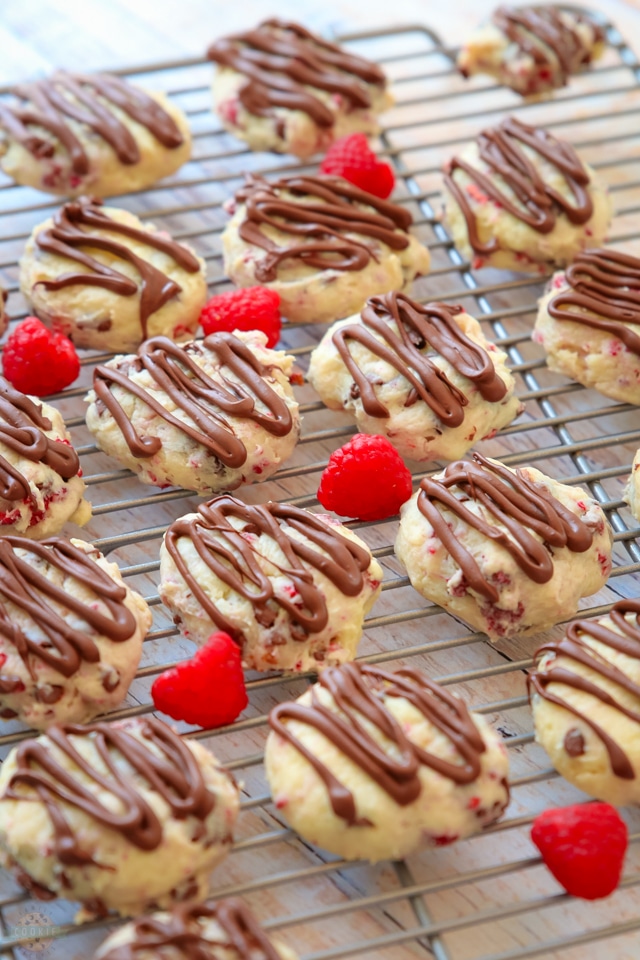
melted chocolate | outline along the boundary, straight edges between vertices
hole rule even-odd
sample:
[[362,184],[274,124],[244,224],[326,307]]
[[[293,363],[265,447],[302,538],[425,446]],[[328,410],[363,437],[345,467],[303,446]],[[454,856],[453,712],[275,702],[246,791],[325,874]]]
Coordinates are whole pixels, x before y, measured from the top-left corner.
[[[132,358],[125,358],[126,371],[104,365],[96,367],[94,373],[94,389],[97,400],[107,408],[119,427],[132,454],[140,458],[150,458],[162,448],[160,437],[139,435],[111,390],[111,386],[115,384],[142,400],[156,415],[204,447],[227,467],[238,468],[247,460],[246,446],[236,437],[224,414],[253,421],[272,435],[280,437],[287,435],[292,429],[292,417],[286,402],[264,381],[268,373],[246,344],[230,333],[220,332],[207,336],[201,345],[195,342],[180,346],[165,337],[154,337],[142,344],[132,364],[136,370],[147,370],[156,388],[165,392],[173,404],[184,412],[194,425],[173,415],[149,392],[130,378],[128,370]],[[203,347],[218,356],[221,370],[228,369],[240,380],[239,384],[221,374],[222,384],[211,379],[191,356],[203,354]],[[264,414],[258,407],[258,400],[269,412]]]
[[[274,621],[279,606],[292,620],[292,637],[304,641],[308,633],[318,633],[327,626],[328,612],[322,592],[315,584],[310,567],[323,574],[346,596],[357,596],[363,588],[363,573],[372,561],[368,551],[343,536],[312,513],[293,506],[271,502],[261,505],[248,505],[230,496],[221,496],[199,506],[197,515],[175,521],[165,534],[165,545],[180,574],[198,603],[219,629],[226,631],[240,644],[244,638],[235,622],[226,617],[214,603],[191,572],[179,549],[180,538],[185,537],[191,540],[199,556],[209,569],[233,591],[252,603],[257,621],[268,628]],[[276,592],[273,582],[264,572],[256,539],[261,533],[274,540],[286,558],[286,565],[281,568],[271,559],[269,567],[277,567],[297,590],[292,599],[286,592]],[[284,524],[301,534],[320,550],[289,535]],[[239,521],[238,527],[231,523],[229,517]]]
[[[551,299],[547,308],[550,315],[559,320],[571,320],[609,333],[621,341],[630,352],[640,356],[640,259],[630,255],[606,249],[593,249],[578,254],[564,274],[569,290],[562,290]],[[639,326],[637,331],[627,328],[627,322]]]
[[[315,689],[311,687],[311,703],[307,706],[295,702],[283,703],[275,707],[269,715],[269,723],[276,733],[295,747],[313,767],[326,785],[334,813],[351,826],[369,825],[369,821],[358,818],[354,796],[315,755],[292,732],[286,721],[291,719],[314,727],[372,779],[400,806],[410,805],[421,793],[420,767],[425,766],[461,785],[473,782],[480,773],[480,755],[487,749],[464,703],[430,680],[422,671],[411,669],[388,672],[376,667],[351,662],[323,670],[317,685],[328,691],[333,699],[333,709],[323,704]],[[448,739],[461,762],[451,762],[426,751],[410,740],[403,727],[386,707],[385,698],[401,697],[407,700]],[[393,751],[380,745],[369,732],[362,720],[368,721],[393,747]]]
[[[259,175],[247,174],[247,183],[235,193],[236,202],[246,204],[245,218],[239,228],[239,235],[244,241],[265,251],[265,256],[255,263],[255,276],[260,283],[276,280],[279,265],[288,260],[295,260],[319,270],[355,271],[364,269],[371,259],[377,260],[377,240],[394,250],[404,250],[409,244],[407,232],[412,222],[411,213],[403,207],[376,197],[338,177],[318,176],[302,176],[286,177],[270,183]],[[271,227],[294,238],[292,245],[280,246],[263,231],[263,227]],[[283,197],[284,193],[301,198],[301,203]],[[353,234],[364,239],[355,240]]]
[[90,131],[89,138],[98,137],[110,145],[122,164],[133,165],[140,161],[140,152],[135,138],[113,107],[125,113],[130,119],[143,126],[166,148],[173,149],[183,144],[183,136],[171,116],[147,93],[117,77],[104,74],[72,74],[65,71],[58,71],[49,78],[13,87],[13,94],[25,104],[13,107],[0,103],[0,126],[36,158],[52,158],[57,145],[30,128],[45,128],[64,148],[71,158],[71,169],[76,176],[86,176],[90,171],[90,159],[81,140],[68,120],[80,123]]
[[[457,183],[454,176],[456,169],[463,170],[480,191],[525,224],[542,234],[550,233],[554,229],[559,214],[563,213],[572,224],[585,224],[593,214],[593,203],[587,188],[590,182],[588,173],[573,148],[567,142],[558,140],[545,130],[526,125],[511,116],[495,127],[481,131],[477,140],[480,160],[489,167],[489,173],[483,172],[461,157],[454,157],[445,169],[444,183],[458,204],[466,221],[469,242],[475,252],[487,256],[498,249],[498,240],[494,237],[485,242],[480,241],[476,218],[465,188]],[[556,168],[563,177],[572,194],[574,203],[569,202],[561,193],[545,182],[533,161],[523,147],[527,147]],[[502,180],[510,188],[508,193],[499,187]]]
[[[593,536],[588,527],[566,507],[551,495],[544,485],[530,480],[520,469],[513,473],[503,465],[474,453],[474,462],[458,461],[446,466],[442,479],[426,478],[421,481],[417,501],[418,508],[431,525],[435,534],[460,568],[470,589],[495,604],[500,597],[495,585],[483,575],[476,561],[458,539],[437,504],[459,517],[463,522],[508,551],[522,571],[533,581],[540,584],[548,582],[553,576],[553,548],[566,548],[577,553],[585,552],[592,544]],[[482,513],[474,513],[464,504],[471,501],[484,507]],[[487,512],[508,529],[495,527],[483,517]]]
[[243,106],[252,115],[274,117],[276,107],[304,111],[322,128],[333,127],[336,114],[310,88],[321,90],[347,101],[350,109],[367,109],[372,105],[371,96],[366,84],[385,86],[385,75],[376,64],[350,53],[312,33],[298,24],[282,21],[274,18],[263,22],[256,29],[217,40],[208,50],[208,57],[223,67],[235,70],[248,78],[237,94]]
[[[507,387],[497,375],[491,359],[484,349],[466,336],[453,318],[463,311],[463,307],[431,302],[423,307],[400,292],[369,298],[361,314],[361,322],[341,327],[332,335],[332,340],[354,381],[365,412],[372,417],[385,418],[389,416],[388,409],[377,396],[374,386],[353,358],[349,349],[349,341],[360,343],[371,353],[393,366],[411,385],[404,406],[409,407],[419,399],[428,405],[443,423],[450,427],[458,427],[464,421],[464,408],[468,403],[467,397],[449,381],[446,375],[424,351],[430,347],[447,360],[457,372],[471,380],[485,400],[496,403],[506,395]],[[392,322],[397,326],[397,333],[391,329]]]
[[[160,795],[176,819],[191,817],[204,821],[214,807],[215,799],[206,786],[196,758],[181,738],[165,724],[151,717],[138,721],[142,739],[135,738],[125,727],[105,722],[87,725],[55,724],[48,728],[46,737],[25,740],[16,749],[17,770],[11,777],[2,799],[40,802],[45,805],[54,832],[55,852],[61,863],[67,866],[79,866],[96,863],[82,845],[65,816],[65,805],[81,810],[102,826],[117,831],[138,849],[149,851],[158,849],[163,837],[162,823],[153,808],[139,791],[134,779],[123,763],[133,768],[146,783],[148,789]],[[47,740],[70,759],[74,768],[91,781],[87,784],[61,765],[48,745]],[[97,755],[95,767],[76,747],[85,736],[91,738]],[[101,799],[101,793],[108,795],[105,803]]]
[[[630,760],[618,742],[594,720],[564,699],[559,693],[551,692],[548,688],[550,684],[557,683],[585,693],[596,698],[636,723],[640,725],[640,711],[628,708],[596,682],[571,670],[568,665],[558,665],[559,657],[579,664],[631,694],[640,701],[640,686],[599,652],[592,648],[587,638],[594,640],[619,653],[640,661],[640,600],[621,600],[614,605],[609,616],[620,633],[606,627],[601,620],[577,620],[570,624],[563,637],[558,640],[550,640],[539,648],[534,657],[550,654],[554,657],[546,666],[543,673],[536,669],[528,678],[529,688],[542,698],[565,709],[589,726],[606,748],[613,773],[622,779],[630,780],[635,779],[636,774]],[[570,757],[577,755],[567,748]]]
[[[58,290],[69,286],[80,285],[101,287],[121,296],[134,296],[140,293],[140,320],[143,340],[147,338],[147,324],[150,316],[182,292],[182,287],[147,260],[133,252],[129,246],[102,234],[105,232],[123,236],[162,252],[189,273],[197,273],[201,269],[198,259],[185,247],[165,236],[119,222],[100,209],[102,203],[99,199],[83,197],[64,204],[54,217],[52,226],[36,235],[36,246],[47,252],[81,264],[91,272],[67,272],[52,280],[39,280],[36,284],[48,290]],[[140,274],[139,284],[108,263],[111,258],[123,260],[133,265]],[[101,249],[107,253],[107,262],[100,261],[81,248]]]

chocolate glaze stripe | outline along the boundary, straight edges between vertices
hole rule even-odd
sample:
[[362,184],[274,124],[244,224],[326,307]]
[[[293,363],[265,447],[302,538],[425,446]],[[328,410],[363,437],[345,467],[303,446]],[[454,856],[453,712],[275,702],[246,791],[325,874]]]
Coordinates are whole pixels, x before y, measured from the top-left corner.
[[581,665],[608,681],[618,686],[637,699],[640,708],[640,686],[589,643],[589,639],[603,644],[613,652],[620,653],[635,660],[640,660],[640,600],[621,600],[614,605],[609,616],[619,633],[604,625],[603,619],[573,621],[559,640],[550,640],[536,651],[535,660],[548,653],[555,657],[542,672],[537,669],[528,677],[529,689],[544,699],[569,711],[590,727],[606,748],[614,774],[622,779],[635,779],[636,773],[627,755],[612,735],[587,714],[563,699],[559,692],[551,692],[548,688],[553,682],[586,693],[640,725],[640,710],[633,710],[623,705],[618,698],[597,683],[564,666],[556,666],[557,660],[562,657]]
[[[263,505],[250,506],[230,496],[221,496],[199,506],[195,517],[176,520],[165,533],[165,545],[180,574],[205,612],[219,628],[227,632],[241,645],[244,636],[234,621],[226,617],[212,601],[189,569],[180,552],[180,538],[189,538],[206,566],[232,590],[253,604],[257,621],[267,629],[275,622],[277,608],[283,609],[292,621],[291,634],[294,639],[304,641],[308,634],[322,631],[328,623],[328,612],[322,592],[314,583],[310,567],[325,575],[346,596],[357,596],[363,588],[363,574],[372,560],[367,550],[343,536],[313,514],[293,506],[270,501]],[[259,535],[266,535],[275,541],[286,558],[286,566],[279,569],[293,584],[302,602],[301,608],[290,596],[275,592],[272,581],[263,571],[255,540]],[[319,551],[288,534],[287,525],[317,546]],[[240,521],[236,527],[230,519]],[[269,566],[278,566],[272,559]]]
[[[444,183],[458,204],[466,222],[469,242],[476,253],[486,255],[493,253],[499,248],[495,237],[485,242],[480,241],[475,214],[464,188],[456,180],[454,174],[457,169],[462,170],[480,190],[519,220],[543,234],[550,233],[555,227],[559,213],[563,213],[572,224],[585,224],[593,214],[593,203],[587,188],[590,182],[589,175],[573,148],[567,142],[558,140],[545,130],[527,125],[510,116],[495,127],[481,131],[477,140],[480,160],[489,167],[489,173],[483,172],[461,157],[454,157],[445,168]],[[546,183],[535,164],[522,147],[526,146],[552,165],[563,176],[575,202],[570,202],[558,191]],[[494,177],[501,178],[510,189],[509,195],[501,189]]]
[[[368,775],[399,805],[406,806],[415,801],[421,793],[420,767],[425,766],[461,785],[473,782],[480,773],[480,755],[487,749],[464,703],[432,681],[421,670],[403,669],[393,672],[353,662],[323,670],[317,685],[328,691],[333,701],[333,709],[323,703],[315,688],[311,687],[311,704],[307,706],[294,702],[280,704],[271,711],[268,722],[274,731],[298,750],[313,767],[326,785],[333,812],[351,826],[370,826],[368,819],[358,817],[354,796],[317,757],[295,735],[286,721],[291,720],[312,726],[320,732],[350,760]],[[387,707],[385,699],[406,698],[421,714],[450,740],[461,763],[447,761],[424,750],[411,741]],[[394,748],[393,754],[372,736],[361,720],[367,720]]]
[[[553,575],[553,560],[550,548],[567,548],[573,552],[585,552],[591,545],[594,536],[583,522],[549,493],[543,485],[530,480],[519,469],[514,473],[501,464],[474,453],[473,462],[457,461],[447,466],[442,479],[426,478],[421,481],[417,501],[418,508],[431,525],[436,535],[460,568],[470,588],[494,604],[500,597],[495,585],[484,577],[476,561],[450,529],[445,516],[436,504],[458,516],[462,521],[508,551],[525,574],[536,583],[547,583]],[[490,524],[478,513],[473,512],[464,504],[470,501],[479,504],[508,530]],[[464,496],[459,500],[452,488],[457,488]]]
[[[389,417],[389,411],[376,394],[375,388],[354,360],[349,348],[349,340],[359,343],[376,356],[393,366],[409,382],[411,389],[403,406],[410,407],[419,399],[426,403],[447,426],[456,427],[464,421],[464,407],[470,402],[424,351],[430,346],[451,364],[455,370],[475,384],[482,397],[489,402],[497,402],[505,396],[507,388],[498,376],[487,352],[463,333],[453,318],[464,311],[462,307],[430,302],[423,307],[400,292],[369,298],[364,308],[359,322],[340,327],[332,336],[332,340],[353,379],[364,409],[369,416],[384,418]],[[392,322],[397,327],[397,334],[391,328]]]
[[[139,436],[111,389],[115,384],[143,401],[159,417],[203,446],[228,467],[240,467],[246,461],[247,452],[223,414],[253,421],[274,436],[286,436],[294,424],[287,404],[264,380],[268,373],[244,342],[226,331],[208,335],[200,344],[194,341],[182,347],[165,337],[154,337],[142,344],[136,356],[124,358],[125,371],[102,364],[95,368],[93,385],[97,400],[107,408],[117,423],[132,454],[141,458],[150,458],[162,448],[161,439],[153,436]],[[165,392],[172,402],[185,413],[194,425],[173,415],[150,393],[130,378],[131,369],[148,372],[157,388]],[[239,379],[239,383],[229,379],[221,373],[222,384],[211,379],[190,355],[202,355],[203,348],[218,356],[221,371],[228,369]],[[268,414],[258,409],[258,401],[268,409]]]

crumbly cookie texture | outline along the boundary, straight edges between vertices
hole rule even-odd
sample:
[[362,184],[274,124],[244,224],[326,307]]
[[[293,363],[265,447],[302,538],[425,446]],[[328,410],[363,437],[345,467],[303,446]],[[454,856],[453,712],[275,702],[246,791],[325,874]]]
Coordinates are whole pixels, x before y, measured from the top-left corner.
[[619,401],[640,405],[640,258],[606,249],[590,249],[578,255],[568,269],[555,275],[541,300],[532,338],[543,346],[547,354],[547,364],[551,369]]
[[94,960],[297,960],[297,954],[278,940],[268,938],[247,906],[237,898],[227,898],[222,900],[176,906],[170,913],[157,913],[137,919],[115,930],[99,948]]
[[320,681],[293,703],[283,703],[272,710],[269,719],[272,730],[266,744],[265,767],[276,809],[302,838],[348,860],[363,858],[372,861],[404,858],[424,846],[441,846],[474,834],[500,816],[509,802],[507,753],[500,739],[483,717],[468,713],[464,703],[428,679],[422,671],[405,669],[392,672],[353,663],[323,671]]
[[379,131],[378,115],[393,104],[383,71],[375,64],[326,41],[297,24],[271,18],[252,30],[220,39],[211,45],[207,54],[217,65],[212,87],[216,111],[225,127],[255,150],[291,153],[303,160],[325,150],[338,138],[357,132],[375,134]]
[[190,514],[173,523],[166,532],[161,550],[160,595],[184,634],[201,645],[216,630],[226,630],[240,646],[244,664],[248,669],[305,672],[353,659],[361,636],[364,618],[381,591],[382,570],[363,541],[331,517],[311,513],[292,506],[270,502],[260,506],[250,506],[225,495],[200,506],[197,514]]
[[[13,105],[3,104],[0,108],[0,163],[4,172],[18,183],[51,193],[67,196],[91,195],[105,197],[141,190],[179,169],[191,156],[191,137],[187,118],[163,93],[148,92],[117,77],[104,74],[81,75],[58,71],[47,79],[18,85],[13,90],[16,101]],[[82,112],[82,119],[77,118],[78,109]]]
[[80,347],[119,351],[136,349],[143,340],[159,334],[180,340],[193,335],[197,327],[201,310],[207,298],[206,265],[191,249],[172,240],[170,236],[125,210],[101,206],[99,201],[81,198],[64,205],[54,217],[37,226],[31,234],[20,262],[20,284],[22,292],[35,313],[46,323],[53,325]]
[[136,718],[112,723],[97,723],[87,726],[55,725],[37,739],[25,741],[11,751],[0,771],[0,841],[4,862],[32,895],[48,898],[52,895],[81,902],[85,916],[102,915],[112,909],[123,915],[137,915],[149,909],[165,909],[180,901],[208,895],[210,871],[228,852],[239,805],[238,790],[231,777],[199,742],[183,740],[166,725],[152,718]]
[[293,452],[299,436],[299,409],[289,381],[295,359],[281,351],[266,348],[266,336],[259,331],[237,333],[217,333],[179,346],[162,337],[146,341],[135,355],[117,356],[94,371],[94,389],[88,393],[87,425],[101,449],[137,474],[142,482],[160,486],[181,486],[205,495],[268,479]]
[[602,55],[605,48],[604,30],[584,13],[550,6],[500,6],[494,12],[490,21],[478,28],[461,49],[456,62],[462,75],[487,74],[523,96],[538,97],[566,85],[571,75],[581,72]]
[[569,263],[585,248],[599,245],[605,237],[613,212],[612,202],[606,187],[594,170],[582,162],[568,142],[558,140],[541,128],[530,127],[513,118],[506,118],[497,127],[485,130],[445,167],[444,194],[444,219],[457,249],[476,267],[491,266],[515,271],[544,274]]
[[485,338],[478,322],[460,308],[442,303],[417,304],[402,293],[368,299],[362,313],[332,325],[312,353],[307,377],[329,409],[345,410],[353,416],[360,432],[385,435],[404,458],[420,461],[460,458],[478,441],[510,423],[524,409],[514,393],[515,380],[506,366],[506,354]]
[[7,381],[0,377],[0,522],[3,535],[18,534],[34,539],[41,539],[58,533],[67,521],[83,526],[91,517],[91,505],[84,499],[85,483],[81,475],[80,464],[61,414],[57,409],[35,397],[26,396],[13,388]]
[[324,176],[287,177],[272,183],[251,174],[228,208],[233,215],[223,234],[224,269],[237,286],[266,285],[280,294],[282,313],[291,320],[306,322],[331,322],[359,311],[369,296],[403,288],[430,269],[429,251],[408,232],[412,222],[411,214],[404,206],[381,200],[340,178]]
[[632,470],[624,492],[624,501],[628,504],[633,515],[640,522],[640,448],[636,453],[632,465]]
[[557,771],[570,782],[592,796],[623,807],[640,802],[640,600],[622,600],[614,605],[609,615],[597,619],[573,621],[560,639],[547,641],[536,654],[537,665],[528,679],[537,740],[545,749]]
[[11,631],[0,633],[0,718],[17,718],[31,727],[43,729],[55,722],[84,723],[120,704],[126,695],[139,663],[143,641],[151,625],[151,613],[143,598],[127,587],[116,564],[108,562],[96,548],[83,540],[54,538],[38,543],[22,538],[2,536],[0,540],[0,619],[11,624]]
[[597,592],[606,582],[611,569],[612,534],[600,505],[579,487],[563,485],[530,466],[513,471],[503,465],[475,454],[473,462],[461,461],[451,464],[441,473],[422,481],[416,494],[401,508],[401,521],[394,549],[418,592],[493,640],[544,631],[575,613],[580,599]]

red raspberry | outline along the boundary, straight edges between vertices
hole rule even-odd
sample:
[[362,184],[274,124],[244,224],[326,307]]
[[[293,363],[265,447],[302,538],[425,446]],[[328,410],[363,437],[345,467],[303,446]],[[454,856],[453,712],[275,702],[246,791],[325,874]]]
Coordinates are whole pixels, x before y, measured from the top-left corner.
[[80,371],[79,359],[71,341],[60,333],[49,330],[40,320],[34,317],[28,317],[15,328],[6,341],[2,358],[4,376],[18,391],[40,397],[61,391],[75,381]]
[[385,519],[398,513],[400,506],[411,496],[412,490],[411,474],[398,453],[386,438],[376,435],[356,434],[351,440],[332,454],[320,480],[317,496],[322,506],[340,515],[367,521]]
[[546,811],[537,817],[532,827],[531,836],[549,870],[569,894],[589,900],[607,897],[616,889],[620,880],[628,842],[626,825],[614,808],[606,803],[597,802],[570,806]]
[[232,723],[245,708],[248,703],[239,647],[227,633],[217,632],[212,635],[194,657],[160,674],[153,683],[151,692],[155,708],[170,717],[206,728],[216,727]]
[[360,132],[339,139],[329,148],[320,166],[320,171],[325,174],[339,176],[374,195],[384,199],[390,196],[395,186],[395,176],[392,168],[388,163],[378,160],[375,153],[370,149],[366,136]]
[[280,297],[278,293],[266,287],[256,286],[226,292],[213,297],[203,307],[200,317],[200,322],[206,335],[220,331],[232,332],[236,330],[247,331],[259,330],[267,334],[267,347],[274,347],[278,342],[281,330]]

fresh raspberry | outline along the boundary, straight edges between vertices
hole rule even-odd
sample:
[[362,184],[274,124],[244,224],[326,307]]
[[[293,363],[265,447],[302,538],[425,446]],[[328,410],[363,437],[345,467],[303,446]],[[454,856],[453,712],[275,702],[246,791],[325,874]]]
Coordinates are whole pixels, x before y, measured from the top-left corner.
[[534,822],[531,833],[532,840],[540,851],[545,863],[553,875],[569,894],[589,900],[607,897],[615,890],[619,883],[628,842],[626,825],[614,807],[606,803],[598,802],[570,806],[546,811],[539,815]]
[[332,454],[320,480],[317,496],[323,506],[341,516],[346,516],[362,520],[382,520],[398,513],[400,506],[411,496],[412,490],[411,474],[398,453],[386,438],[376,435],[356,434],[351,440]]
[[50,331],[40,320],[34,317],[28,317],[15,328],[6,341],[3,353],[3,373],[7,380],[19,391],[40,397],[60,391],[75,381],[80,371],[79,359],[71,341],[59,332]]
[[153,683],[151,692],[155,708],[170,717],[206,728],[216,727],[232,723],[245,708],[248,703],[239,647],[227,633],[218,632],[211,635],[206,644],[190,659],[160,674]]
[[266,287],[256,286],[226,292],[213,297],[203,307],[200,317],[200,322],[206,335],[221,331],[233,332],[234,330],[249,331],[258,330],[267,334],[267,347],[274,347],[278,342],[281,330],[280,297],[278,293]]
[[392,167],[387,163],[379,160],[369,146],[366,136],[360,132],[339,139],[329,148],[320,166],[320,171],[325,174],[342,177],[348,181],[376,196],[384,199],[390,196],[395,186],[395,177]]

